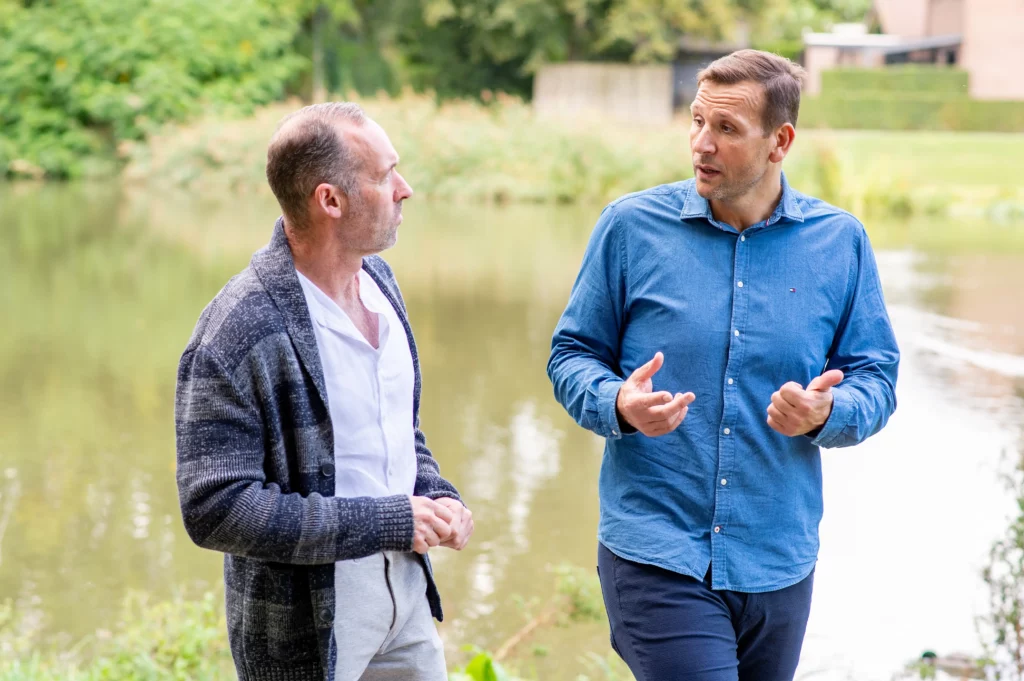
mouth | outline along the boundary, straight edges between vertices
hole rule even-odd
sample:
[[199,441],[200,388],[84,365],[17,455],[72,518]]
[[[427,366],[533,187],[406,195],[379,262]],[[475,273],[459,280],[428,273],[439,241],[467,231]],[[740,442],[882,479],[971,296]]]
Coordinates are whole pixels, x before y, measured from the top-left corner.
[[714,179],[721,175],[721,171],[709,165],[703,164],[698,164],[694,166],[698,178],[706,181]]

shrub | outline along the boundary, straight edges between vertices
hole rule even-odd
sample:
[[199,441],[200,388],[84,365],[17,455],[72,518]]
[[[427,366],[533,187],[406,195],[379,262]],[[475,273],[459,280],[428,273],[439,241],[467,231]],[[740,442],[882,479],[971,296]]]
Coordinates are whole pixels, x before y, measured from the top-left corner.
[[952,94],[967,95],[968,75],[966,71],[942,67],[919,65],[868,69],[864,68],[838,68],[825,71],[821,73],[822,91],[828,93],[871,92]]
[[270,3],[259,0],[208,1],[202,0],[56,0],[7,11],[0,19],[0,125],[0,173],[38,175],[60,178],[95,174],[112,168],[119,142],[140,139],[156,124],[184,119],[207,105],[245,112],[283,96],[284,85],[304,63],[290,49],[296,26]]

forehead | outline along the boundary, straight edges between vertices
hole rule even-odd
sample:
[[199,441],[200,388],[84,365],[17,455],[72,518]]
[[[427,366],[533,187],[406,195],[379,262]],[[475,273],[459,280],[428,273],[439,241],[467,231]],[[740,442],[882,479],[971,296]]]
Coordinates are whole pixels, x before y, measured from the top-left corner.
[[727,114],[749,118],[756,118],[760,113],[764,96],[763,86],[751,81],[745,81],[729,85],[704,81],[699,87],[691,108],[694,112],[698,111],[706,115],[714,113]]
[[360,125],[345,123],[340,124],[342,133],[345,139],[370,167],[386,168],[398,161],[398,155],[386,133],[380,125],[367,118],[364,123]]

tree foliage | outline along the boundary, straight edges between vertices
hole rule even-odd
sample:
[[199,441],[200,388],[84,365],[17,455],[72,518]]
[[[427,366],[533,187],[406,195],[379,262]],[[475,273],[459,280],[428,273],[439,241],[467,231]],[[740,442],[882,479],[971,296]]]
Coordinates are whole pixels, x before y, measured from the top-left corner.
[[188,0],[54,0],[19,8],[8,2],[0,9],[0,134],[0,169],[17,159],[26,173],[36,169],[55,177],[83,175],[90,170],[86,159],[108,157],[120,141],[139,139],[156,124],[189,117],[205,105],[246,109],[278,99],[284,93],[284,86],[305,63],[291,48],[295,30],[292,18],[260,0],[233,0],[229,3]]
[[112,169],[119,142],[143,138],[155,125],[186,119],[211,106],[247,110],[281,97],[288,90],[307,96],[355,89],[367,95],[382,89],[394,94],[406,85],[441,97],[484,97],[488,91],[503,91],[529,97],[533,76],[542,64],[571,60],[653,62],[673,61],[682,37],[728,40],[746,32],[758,44],[793,56],[799,49],[800,31],[806,26],[821,28],[833,21],[854,19],[865,14],[871,0],[217,0],[0,0],[0,173],[72,177]]

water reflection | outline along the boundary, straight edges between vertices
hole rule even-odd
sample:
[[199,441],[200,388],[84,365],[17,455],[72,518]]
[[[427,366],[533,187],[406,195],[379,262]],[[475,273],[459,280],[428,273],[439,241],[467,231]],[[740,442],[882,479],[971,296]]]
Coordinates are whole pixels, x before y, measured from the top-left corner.
[[[138,587],[166,597],[179,586],[220,580],[220,557],[193,547],[180,526],[174,482],[173,397],[176,362],[202,307],[267,238],[276,210],[263,198],[222,206],[191,200],[155,201],[104,187],[67,186],[0,190],[0,298],[6,318],[16,320],[0,338],[0,598],[12,597],[46,632],[76,638],[114,624],[124,590]],[[1008,457],[1019,456],[1024,411],[1024,308],[1007,293],[1024,285],[1024,255],[921,248],[906,239],[913,229],[873,230],[885,289],[904,357],[898,389],[899,408],[886,432],[855,449],[824,454],[826,507],[816,597],[800,674],[817,678],[887,679],[907,659],[925,649],[976,651],[974,619],[987,605],[979,571],[1014,506],[996,479]],[[477,537],[465,553],[436,552],[436,564],[449,615],[441,630],[454,660],[465,642],[495,648],[524,622],[534,604],[552,596],[555,563],[593,566],[597,515],[596,483],[603,442],[576,427],[554,401],[544,371],[550,335],[572,284],[597,208],[453,206],[410,202],[398,246],[390,255],[416,328],[424,372],[423,428],[445,474],[459,486],[476,513]],[[551,654],[532,661],[526,645],[519,660],[543,679],[575,679],[584,652],[608,650],[605,627],[597,623],[544,632]]]
[[[1013,305],[1001,292],[1011,279],[991,278],[982,258],[890,253],[879,258],[886,295],[903,355],[898,386],[899,407],[887,430],[854,450],[827,452],[823,459],[826,507],[814,606],[801,671],[823,679],[887,679],[900,664],[926,649],[980,653],[974,618],[986,613],[987,593],[980,577],[989,549],[1015,508],[998,481],[999,473],[1018,459],[1024,413],[1016,370],[1023,358],[1003,352],[1020,346],[1022,327],[1013,328],[1012,313],[993,318],[985,311]],[[982,294],[994,298],[983,310],[970,303]]]

